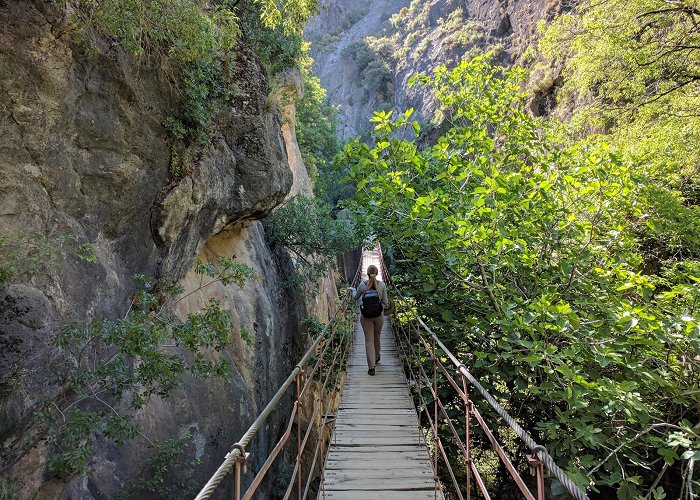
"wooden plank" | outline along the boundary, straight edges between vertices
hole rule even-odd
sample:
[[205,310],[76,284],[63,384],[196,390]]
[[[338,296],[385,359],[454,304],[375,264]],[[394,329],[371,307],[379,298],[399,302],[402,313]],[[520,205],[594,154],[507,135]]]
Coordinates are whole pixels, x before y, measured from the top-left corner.
[[366,414],[364,415],[357,415],[352,419],[345,419],[336,422],[336,428],[351,428],[355,427],[360,428],[370,427],[370,429],[365,429],[371,432],[373,428],[378,429],[385,426],[406,427],[418,427],[418,422],[417,418],[414,419],[409,416],[405,416],[401,418],[397,418],[393,415],[378,415]]
[[362,436],[371,437],[375,436],[379,438],[388,438],[410,436],[411,438],[418,437],[419,432],[417,428],[397,427],[384,427],[379,433],[379,428],[375,433],[367,432],[368,429],[353,427],[355,428],[346,427],[341,428],[336,428],[335,435],[338,436]]
[[402,366],[399,361],[390,324],[387,320],[380,339],[382,343],[381,362],[376,366],[376,376],[368,376],[363,337],[358,321],[351,356],[326,460],[325,471],[318,498],[365,500],[385,500],[444,499],[443,493],[436,491],[431,461],[422,432],[418,426],[418,418]]
[[364,454],[360,455],[354,454],[347,456],[344,454],[328,456],[328,463],[333,465],[329,468],[342,470],[349,469],[365,469],[388,470],[394,468],[403,468],[415,471],[432,470],[431,459],[427,455],[411,458],[392,455],[380,454],[375,457]]
[[435,483],[433,478],[424,479],[419,477],[413,478],[367,478],[345,477],[336,478],[332,476],[324,476],[324,486],[326,490],[392,490],[396,491],[435,488]]
[[324,474],[325,477],[336,481],[344,481],[370,479],[407,479],[412,480],[414,479],[427,480],[434,484],[434,480],[432,470],[427,469],[418,471],[419,476],[416,476],[417,471],[413,469],[402,468],[384,469],[375,469],[369,469],[339,470],[327,469]]
[[439,496],[435,496],[433,489],[427,490],[405,491],[388,491],[384,490],[380,491],[367,490],[359,491],[345,491],[333,490],[325,492],[321,491],[318,496],[319,500],[327,499],[330,500],[428,500],[436,498],[440,499],[444,498],[441,493],[437,492]]

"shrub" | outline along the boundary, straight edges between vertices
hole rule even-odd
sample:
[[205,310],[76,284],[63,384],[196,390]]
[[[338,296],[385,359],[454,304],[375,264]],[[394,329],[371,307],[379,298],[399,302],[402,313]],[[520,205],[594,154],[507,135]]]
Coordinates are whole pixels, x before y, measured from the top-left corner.
[[76,6],[74,18],[85,39],[89,40],[98,35],[109,37],[129,53],[140,59],[158,62],[180,99],[178,116],[171,118],[178,120],[182,126],[173,126],[174,122],[170,122],[168,128],[176,137],[182,136],[184,130],[190,139],[202,142],[206,140],[206,130],[218,108],[216,103],[229,97],[230,66],[228,62],[240,33],[237,18],[231,10],[221,6],[206,11],[194,0],[108,0],[97,2],[83,0]]
[[[116,319],[96,318],[87,322],[77,321],[65,325],[53,340],[61,355],[54,369],[58,376],[54,384],[65,388],[56,399],[47,399],[41,415],[49,425],[48,439],[54,450],[49,461],[49,468],[55,476],[64,479],[85,471],[91,455],[94,436],[98,434],[120,446],[141,433],[132,419],[133,411],[144,407],[153,396],[168,397],[182,382],[185,375],[204,377],[225,377],[230,373],[227,359],[211,360],[204,354],[208,351],[220,352],[228,344],[231,328],[228,312],[222,309],[218,302],[212,301],[200,311],[189,315],[185,321],[178,321],[171,313],[172,306],[186,297],[214,283],[242,285],[253,276],[251,268],[225,258],[218,264],[198,262],[195,269],[202,277],[199,287],[184,295],[182,287],[174,286],[159,289],[153,281],[141,275],[135,277],[142,289],[136,293],[126,316]],[[162,301],[159,296],[180,297]]]
[[298,263],[299,272],[289,280],[302,290],[308,290],[310,285],[317,281],[317,276],[324,274],[335,267],[333,263],[336,256],[357,247],[358,241],[362,241],[348,222],[333,218],[331,205],[322,199],[298,195],[270,215],[265,222],[266,238],[272,248],[284,247],[293,254]]
[[321,85],[319,78],[312,73],[311,65],[314,61],[310,58],[306,58],[303,63],[302,74],[304,82],[304,88],[303,97],[296,103],[296,126],[297,140],[304,163],[314,184],[319,171],[325,170],[339,149],[336,133],[337,119],[337,108],[327,100],[325,90]]

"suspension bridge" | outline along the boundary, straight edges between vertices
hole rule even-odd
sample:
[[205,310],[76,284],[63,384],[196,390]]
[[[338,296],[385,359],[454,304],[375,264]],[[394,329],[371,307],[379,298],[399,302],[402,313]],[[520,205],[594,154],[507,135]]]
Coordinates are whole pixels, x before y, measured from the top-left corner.
[[[377,364],[375,376],[368,376],[363,336],[356,305],[346,296],[322,332],[312,341],[310,347],[272,399],[238,442],[234,443],[218,469],[197,496],[196,500],[221,497],[223,491],[232,492],[235,499],[267,498],[271,495],[262,488],[265,479],[278,461],[294,452],[293,470],[282,499],[327,498],[331,500],[390,500],[491,498],[478,461],[473,456],[471,443],[475,425],[490,444],[521,497],[530,500],[545,500],[545,473],[557,479],[573,499],[589,499],[553,460],[544,447],[536,443],[481,385],[420,318],[414,314],[394,326],[386,317],[381,336],[381,361]],[[270,415],[288,406],[291,402],[286,429],[263,463],[250,470],[251,456],[247,448]],[[492,425],[509,427],[529,452],[523,457],[512,457],[498,440],[473,401],[477,396],[492,408],[502,421]],[[391,283],[379,248],[364,251],[352,284],[358,285],[363,270],[372,263],[380,269],[379,280]],[[463,419],[456,419],[447,411],[442,393],[446,388],[463,405]],[[457,460],[448,453],[448,443],[459,450]],[[447,383],[439,391],[438,380]],[[400,298],[399,291],[389,289]]]

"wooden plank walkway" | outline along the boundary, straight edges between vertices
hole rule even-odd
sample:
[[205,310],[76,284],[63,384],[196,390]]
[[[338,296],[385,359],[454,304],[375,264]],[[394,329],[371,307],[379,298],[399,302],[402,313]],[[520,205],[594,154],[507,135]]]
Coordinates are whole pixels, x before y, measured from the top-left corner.
[[[378,500],[444,499],[442,492],[436,489],[430,457],[418,427],[418,418],[397,353],[393,332],[386,317],[381,337],[381,362],[376,365],[376,376],[368,376],[363,334],[358,320],[340,405],[337,413],[335,430],[330,442],[323,479],[318,498],[333,500],[355,499]],[[371,263],[363,255],[363,271]]]

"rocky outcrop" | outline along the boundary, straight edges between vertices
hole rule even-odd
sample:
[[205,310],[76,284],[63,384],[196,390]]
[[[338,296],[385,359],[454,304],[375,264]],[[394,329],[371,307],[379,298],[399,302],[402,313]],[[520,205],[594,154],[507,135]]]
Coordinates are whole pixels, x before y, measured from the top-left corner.
[[315,68],[332,102],[340,107],[339,138],[345,139],[358,135],[367,135],[370,129],[369,119],[376,110],[416,108],[415,118],[427,122],[433,118],[435,103],[424,89],[408,87],[408,79],[416,73],[427,73],[442,64],[452,65],[466,55],[490,49],[494,50],[497,62],[509,66],[518,62],[537,35],[537,22],[549,19],[562,8],[558,1],[540,0],[532,2],[505,0],[478,1],[474,0],[369,0],[351,3],[329,0],[325,11],[314,19],[307,30],[307,36],[312,43]]
[[315,61],[314,70],[318,75],[330,101],[339,106],[338,120],[339,126],[338,135],[341,140],[360,135],[367,130],[368,120],[382,101],[382,97],[376,95],[377,89],[363,87],[363,80],[357,63],[352,56],[353,45],[363,42],[366,37],[381,34],[386,30],[390,17],[408,4],[410,0],[367,0],[360,2],[347,2],[332,0],[325,3],[325,8],[319,15],[312,19],[307,27],[306,36],[312,43],[312,55]]
[[[193,262],[233,256],[252,267],[259,277],[244,287],[213,287],[178,304],[183,316],[211,298],[217,298],[234,320],[230,344],[222,354],[234,366],[234,377],[224,381],[187,380],[181,391],[168,401],[154,400],[136,416],[151,439],[172,438],[187,430],[192,434],[192,455],[203,463],[195,468],[196,483],[201,485],[288,373],[300,348],[300,320],[306,313],[328,316],[335,287],[330,279],[319,285],[325,291],[307,303],[284,288],[285,273],[293,272],[293,263],[281,253],[273,254],[266,244],[260,219],[285,199],[294,182],[287,155],[295,149],[293,127],[282,134],[280,114],[267,105],[268,85],[254,54],[241,42],[237,48],[235,97],[217,116],[210,135],[212,139],[188,175],[172,181],[169,174],[171,151],[163,120],[173,112],[174,95],[156,67],[145,66],[106,41],[88,51],[73,38],[65,13],[49,1],[0,1],[0,238],[27,246],[34,242],[48,249],[36,267],[0,292],[0,476],[20,478],[22,496],[32,496],[40,490],[43,498],[114,498],[143,467],[145,442],[139,437],[120,450],[108,441],[96,442],[92,476],[81,476],[65,484],[47,480],[45,461],[47,451],[35,413],[44,397],[53,394],[50,371],[44,369],[56,355],[50,338],[68,320],[124,316],[135,288],[133,275],[142,274],[189,286],[194,281]],[[273,417],[257,442],[261,453],[278,431]],[[89,244],[95,255],[95,263],[79,258],[80,244]],[[250,333],[250,344],[240,338],[242,329]]]

